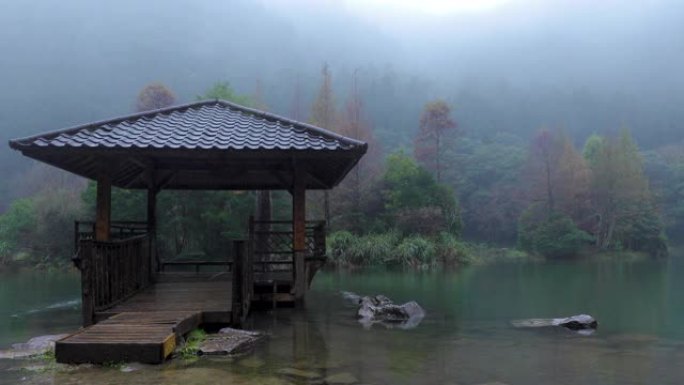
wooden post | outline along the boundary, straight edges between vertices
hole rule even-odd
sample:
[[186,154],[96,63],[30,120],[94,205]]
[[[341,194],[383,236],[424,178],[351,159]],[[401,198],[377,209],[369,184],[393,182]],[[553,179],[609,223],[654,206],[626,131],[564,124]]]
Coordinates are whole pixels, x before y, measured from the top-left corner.
[[102,171],[97,180],[96,207],[95,236],[95,240],[100,241],[108,241],[110,237],[111,207],[111,177]]
[[248,315],[252,299],[253,283],[253,272],[251,268],[251,261],[249,248],[245,241],[241,240],[237,240],[233,242],[233,261],[232,300],[231,313],[233,325],[238,327],[242,325]]
[[154,186],[150,186],[147,191],[147,227],[149,247],[149,253],[150,279],[152,279],[155,272],[159,271],[160,265],[159,257],[158,257],[156,245],[156,211],[157,191]]
[[307,289],[305,263],[306,235],[306,210],[305,206],[306,196],[306,184],[304,172],[295,165],[294,176],[294,185],[292,190],[293,202],[292,206],[293,212],[292,216],[293,224],[293,248],[294,270],[294,290],[295,300],[299,302],[303,300]]
[[92,240],[80,241],[80,249],[79,253],[80,261],[82,300],[82,318],[83,328],[92,325],[94,321],[94,299],[93,276],[93,256],[92,254],[94,250]]

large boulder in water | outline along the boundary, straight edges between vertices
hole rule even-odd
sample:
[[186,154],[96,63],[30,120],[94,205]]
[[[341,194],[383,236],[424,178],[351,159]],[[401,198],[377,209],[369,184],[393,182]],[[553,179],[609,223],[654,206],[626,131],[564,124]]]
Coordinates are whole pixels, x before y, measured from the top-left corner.
[[388,327],[396,327],[406,329],[412,328],[417,326],[425,315],[424,311],[420,305],[413,300],[402,305],[396,305],[387,297],[383,295],[367,296],[359,296],[353,293],[347,292],[342,292],[343,297],[358,306],[357,313],[360,322],[369,328],[374,323],[381,323]]

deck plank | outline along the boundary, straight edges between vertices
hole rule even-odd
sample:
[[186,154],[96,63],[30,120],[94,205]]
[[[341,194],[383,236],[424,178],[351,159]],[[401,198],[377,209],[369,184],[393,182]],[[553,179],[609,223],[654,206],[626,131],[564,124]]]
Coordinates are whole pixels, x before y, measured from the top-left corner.
[[126,301],[102,313],[109,317],[100,322],[63,339],[56,343],[56,358],[59,363],[87,363],[128,362],[161,363],[173,352],[179,338],[204,322],[226,323],[231,321],[231,282],[220,276],[204,274],[191,275],[190,274],[161,274],[158,283],[135,295]]

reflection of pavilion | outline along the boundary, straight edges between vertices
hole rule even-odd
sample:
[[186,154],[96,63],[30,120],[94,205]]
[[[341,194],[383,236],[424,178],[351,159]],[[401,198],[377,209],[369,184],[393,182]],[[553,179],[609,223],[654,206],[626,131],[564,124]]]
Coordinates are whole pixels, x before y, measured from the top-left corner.
[[[256,285],[273,282],[273,293],[259,293],[259,299],[294,301],[302,299],[325,251],[325,229],[320,225],[307,228],[305,202],[306,189],[329,189],[338,184],[365,153],[366,144],[313,126],[220,100],[198,102],[131,115],[10,141],[10,146],[27,156],[87,178],[97,181],[96,215],[92,232],[80,237],[77,258],[82,278],[83,324],[88,326],[104,318],[108,319],[58,343],[57,356],[59,362],[140,360],[159,363],[171,352],[177,337],[200,324],[208,322],[241,322],[248,313]],[[235,242],[231,259],[225,262],[232,268],[232,277],[222,280],[209,280],[203,275],[183,276],[161,273],[156,244],[156,196],[161,189],[182,190],[288,190],[292,196],[292,221],[273,223],[250,223],[249,240]],[[114,230],[111,218],[111,187],[147,190],[147,221],[132,232],[121,231],[122,223]],[[261,267],[270,261],[255,260],[255,254],[264,256],[281,255],[274,264],[287,267],[276,276]],[[266,271],[255,276],[255,271]]]

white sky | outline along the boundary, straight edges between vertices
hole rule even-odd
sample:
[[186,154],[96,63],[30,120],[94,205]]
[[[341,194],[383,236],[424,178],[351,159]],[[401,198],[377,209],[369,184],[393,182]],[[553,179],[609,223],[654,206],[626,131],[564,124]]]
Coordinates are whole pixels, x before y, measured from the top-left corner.
[[383,10],[392,12],[413,13],[419,12],[431,15],[439,15],[444,16],[462,13],[480,13],[494,10],[514,0],[344,0],[350,8],[361,10],[368,10],[379,11]]

